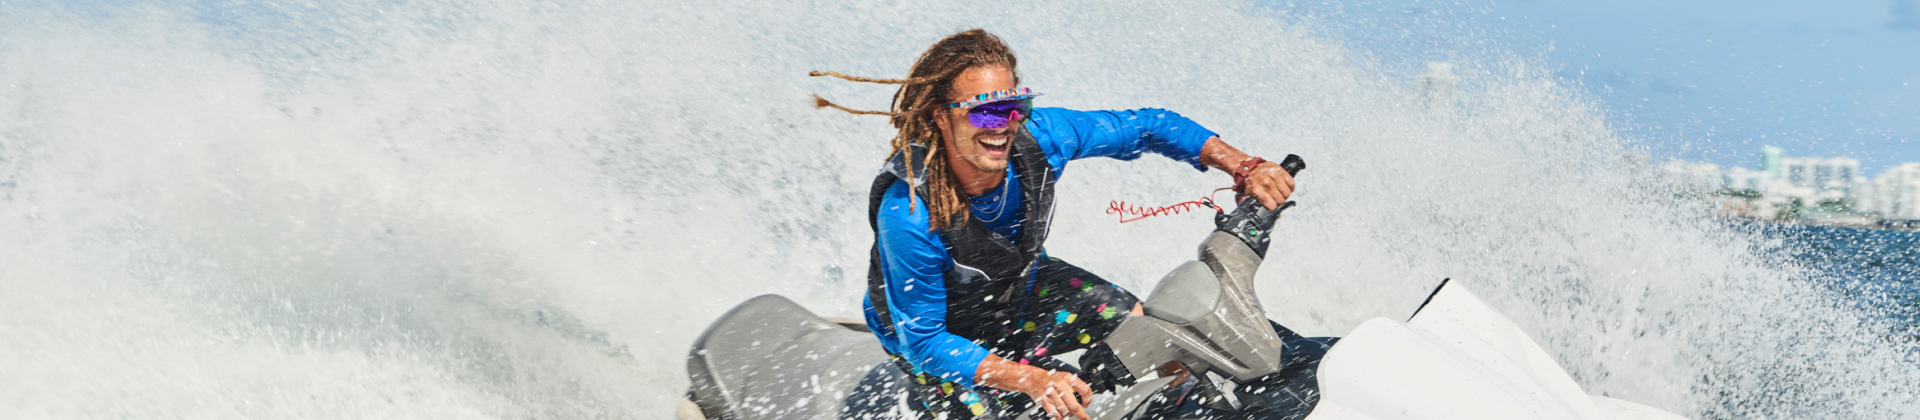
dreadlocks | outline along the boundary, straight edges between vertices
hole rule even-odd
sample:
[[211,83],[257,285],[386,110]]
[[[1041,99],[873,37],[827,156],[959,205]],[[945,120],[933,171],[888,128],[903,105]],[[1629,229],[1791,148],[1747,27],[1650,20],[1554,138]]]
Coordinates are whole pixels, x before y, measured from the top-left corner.
[[[907,174],[910,185],[914,177],[924,175],[927,188],[925,199],[932,229],[941,229],[951,224],[963,223],[969,218],[964,208],[960,182],[950,168],[938,126],[932,119],[936,112],[945,115],[954,79],[968,69],[985,66],[1002,66],[1015,71],[1017,62],[1013,53],[999,38],[980,29],[972,29],[949,36],[939,41],[918,57],[907,79],[878,79],[851,76],[835,72],[810,71],[809,76],[831,76],[858,82],[903,85],[895,94],[890,111],[865,111],[846,108],[814,95],[815,107],[830,107],[854,114],[869,115],[889,115],[891,124],[900,131],[891,141],[892,151],[888,154],[903,153],[914,143],[924,145],[929,152],[922,163],[925,174],[914,174],[912,165],[908,165]],[[910,192],[910,201],[915,193]]]

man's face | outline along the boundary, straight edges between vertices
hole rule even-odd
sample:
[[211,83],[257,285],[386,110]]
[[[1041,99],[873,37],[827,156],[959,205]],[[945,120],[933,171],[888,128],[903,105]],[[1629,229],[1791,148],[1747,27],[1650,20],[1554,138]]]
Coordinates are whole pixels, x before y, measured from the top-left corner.
[[[969,122],[966,108],[949,108],[944,106],[934,110],[934,120],[942,131],[944,144],[953,159],[963,161],[981,173],[998,173],[1006,170],[1011,134],[1018,124],[1010,124],[1006,127],[988,130],[975,127]],[[1011,69],[1002,66],[973,67],[962,72],[953,82],[951,97],[946,98],[948,103],[961,102],[980,94],[1016,88],[1016,81]],[[961,162],[951,162],[957,170]]]

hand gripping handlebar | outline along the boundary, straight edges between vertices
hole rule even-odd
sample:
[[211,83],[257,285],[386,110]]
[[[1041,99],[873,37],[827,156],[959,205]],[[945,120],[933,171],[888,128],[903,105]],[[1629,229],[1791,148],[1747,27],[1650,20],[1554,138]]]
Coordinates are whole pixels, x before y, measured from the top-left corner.
[[[1243,241],[1258,254],[1263,257],[1271,240],[1271,229],[1283,211],[1295,205],[1293,201],[1286,202],[1271,211],[1260,204],[1257,198],[1249,196],[1240,201],[1236,210],[1232,213],[1216,215],[1215,219],[1217,230],[1235,236]],[[1303,159],[1296,155],[1288,154],[1279,165],[1292,176],[1296,176],[1305,166]]]

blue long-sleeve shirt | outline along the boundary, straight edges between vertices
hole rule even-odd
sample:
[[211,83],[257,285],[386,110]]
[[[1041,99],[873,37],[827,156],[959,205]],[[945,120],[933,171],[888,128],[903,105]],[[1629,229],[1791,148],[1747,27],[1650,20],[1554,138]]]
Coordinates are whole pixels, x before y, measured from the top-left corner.
[[[888,353],[901,355],[917,369],[972,388],[979,363],[989,354],[981,345],[946,331],[947,301],[944,273],[953,265],[940,232],[932,231],[924,201],[909,199],[907,182],[897,182],[885,193],[877,215],[878,245],[892,325],[882,325],[870,299],[864,303],[866,321]],[[1199,161],[1201,147],[1214,133],[1173,112],[1157,109],[1122,111],[1077,111],[1058,108],[1036,108],[1025,126],[1046,157],[1055,179],[1059,179],[1068,161],[1098,156],[1131,161],[1148,151],[1191,164],[1200,171],[1207,170]],[[1009,166],[1005,181],[996,189],[970,200],[972,215],[1005,238],[1019,238],[1022,201],[1017,177]]]

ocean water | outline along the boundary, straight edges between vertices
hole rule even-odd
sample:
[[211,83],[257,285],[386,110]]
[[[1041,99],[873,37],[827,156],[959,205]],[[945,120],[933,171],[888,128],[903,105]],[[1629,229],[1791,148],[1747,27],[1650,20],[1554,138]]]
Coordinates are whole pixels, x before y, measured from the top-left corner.
[[[1476,37],[1467,8],[1388,28],[1307,9],[1223,0],[1125,6],[982,1],[961,5],[873,5],[861,2],[375,1],[0,2],[0,338],[0,418],[665,418],[685,390],[686,348],[711,319],[751,296],[780,292],[824,315],[856,315],[869,242],[863,195],[891,134],[882,120],[809,108],[809,93],[859,108],[884,108],[890,87],[804,77],[811,69],[890,78],[904,74],[916,54],[941,36],[976,25],[1003,35],[1021,55],[1023,81],[1047,93],[1044,105],[1086,109],[1165,107],[1195,119],[1255,155],[1302,154],[1310,164],[1259,282],[1272,317],[1309,335],[1338,335],[1371,317],[1405,318],[1441,278],[1455,278],[1529,332],[1591,393],[1633,400],[1698,418],[1891,418],[1920,416],[1920,364],[1914,363],[1911,236],[1816,229],[1778,230],[1713,221],[1672,196],[1583,88],[1554,77],[1556,65]],[[1209,227],[1205,217],[1173,216],[1120,225],[1103,212],[1110,200],[1182,202],[1228,183],[1225,176],[1150,156],[1133,162],[1075,161],[1063,179],[1050,251],[1138,291],[1188,257]],[[1383,50],[1381,39],[1395,33],[1420,40]],[[1449,76],[1433,73],[1426,61],[1450,62]]]
[[[1779,241],[1781,253],[1790,257],[1781,262],[1813,269],[1816,274],[1811,279],[1840,294],[1864,316],[1863,322],[1879,328],[1884,339],[1896,345],[1909,344],[1920,340],[1920,232],[1908,232],[1797,225],[1743,225],[1742,227]],[[1920,365],[1920,354],[1910,352],[1906,360]]]

